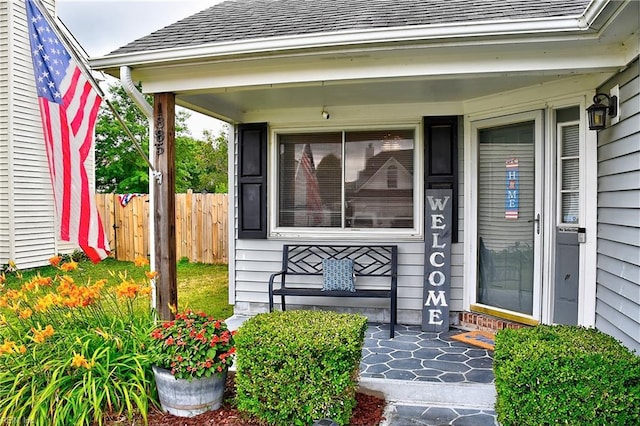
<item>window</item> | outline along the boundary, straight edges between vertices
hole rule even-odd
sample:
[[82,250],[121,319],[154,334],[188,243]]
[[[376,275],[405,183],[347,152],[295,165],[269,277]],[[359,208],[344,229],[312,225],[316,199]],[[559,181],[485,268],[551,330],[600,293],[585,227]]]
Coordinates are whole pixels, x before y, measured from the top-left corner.
[[580,211],[579,206],[580,194],[579,190],[580,176],[579,135],[579,124],[566,123],[558,125],[559,131],[559,158],[558,162],[560,171],[558,175],[558,192],[560,195],[560,222],[565,224],[578,225],[580,221]]
[[387,188],[392,189],[394,189],[398,187],[398,170],[397,166],[393,165],[390,165],[387,171]]
[[278,183],[276,226],[282,228],[321,228],[342,229],[347,228],[414,229],[414,154],[415,148],[414,129],[384,130],[277,134],[278,154]]

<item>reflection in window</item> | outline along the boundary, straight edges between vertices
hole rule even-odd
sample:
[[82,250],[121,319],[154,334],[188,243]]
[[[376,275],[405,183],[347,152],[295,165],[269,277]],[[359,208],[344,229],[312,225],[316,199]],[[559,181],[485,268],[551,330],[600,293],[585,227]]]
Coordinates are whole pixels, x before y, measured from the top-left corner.
[[282,134],[278,136],[279,158],[278,169],[279,195],[278,227],[375,228],[414,228],[413,210],[414,202],[413,186],[414,140],[414,130],[392,130],[388,131],[368,131],[303,134]]
[[387,171],[387,188],[392,189],[393,189],[397,188],[398,184],[398,170],[397,166],[393,165],[390,165]]

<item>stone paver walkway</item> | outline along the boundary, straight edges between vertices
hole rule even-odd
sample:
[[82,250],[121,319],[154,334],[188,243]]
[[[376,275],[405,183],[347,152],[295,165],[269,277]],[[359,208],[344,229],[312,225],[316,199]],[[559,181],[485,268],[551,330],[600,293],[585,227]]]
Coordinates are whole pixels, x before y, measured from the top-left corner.
[[419,326],[396,325],[396,338],[388,339],[388,325],[370,324],[366,333],[361,363],[361,377],[370,377],[390,379],[452,383],[493,383],[494,378],[492,368],[493,359],[491,351],[452,340],[451,336],[463,332],[459,330],[437,333],[421,332]]
[[[404,381],[421,382],[442,383],[442,392],[447,392],[447,384],[493,384],[494,378],[492,368],[494,352],[453,340],[450,337],[463,331],[452,329],[448,332],[436,333],[422,332],[419,326],[396,325],[396,338],[389,339],[388,324],[370,324],[366,333],[360,368],[360,378],[369,378],[397,380],[400,387]],[[447,407],[422,405],[392,401],[387,413],[386,426],[434,425],[493,426],[497,424],[495,411],[491,409],[468,407],[465,400]]]

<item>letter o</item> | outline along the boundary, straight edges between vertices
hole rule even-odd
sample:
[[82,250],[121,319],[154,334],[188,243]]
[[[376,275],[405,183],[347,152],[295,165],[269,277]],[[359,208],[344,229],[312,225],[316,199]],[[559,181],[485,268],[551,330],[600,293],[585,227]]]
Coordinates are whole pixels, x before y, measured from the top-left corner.
[[[430,284],[437,287],[437,286],[441,286],[445,284],[446,280],[446,278],[443,272],[439,271],[432,271],[429,275],[428,280]],[[437,283],[436,280],[436,276],[437,278]]]

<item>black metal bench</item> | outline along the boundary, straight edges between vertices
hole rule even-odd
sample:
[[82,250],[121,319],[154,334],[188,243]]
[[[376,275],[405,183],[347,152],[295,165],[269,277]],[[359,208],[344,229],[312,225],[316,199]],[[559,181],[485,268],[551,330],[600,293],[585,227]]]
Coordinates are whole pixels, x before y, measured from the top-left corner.
[[[281,309],[286,310],[285,296],[353,297],[366,298],[385,298],[390,300],[390,337],[394,338],[394,329],[397,319],[397,246],[393,245],[383,246],[368,246],[304,245],[283,245],[283,252],[282,269],[269,277],[269,312],[273,311],[274,305],[273,296],[281,296]],[[353,263],[353,271],[356,278],[355,292],[339,290],[324,291],[314,283],[304,287],[299,284],[288,286],[286,280],[288,276],[323,276],[323,259],[351,259]],[[274,282],[280,275],[280,288],[274,288]],[[369,277],[374,278],[369,282],[361,277]]]

